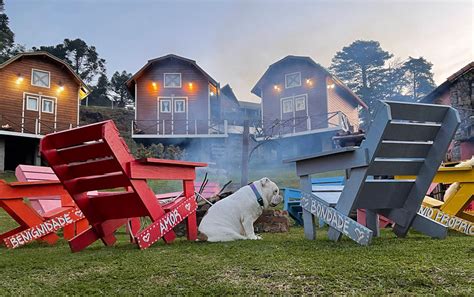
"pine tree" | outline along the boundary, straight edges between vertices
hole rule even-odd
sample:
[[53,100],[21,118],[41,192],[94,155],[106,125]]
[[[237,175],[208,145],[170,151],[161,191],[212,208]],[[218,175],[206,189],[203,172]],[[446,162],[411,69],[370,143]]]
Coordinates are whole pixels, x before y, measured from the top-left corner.
[[433,78],[432,68],[432,64],[422,57],[417,58],[409,57],[409,59],[404,63],[402,68],[405,72],[406,82],[406,88],[409,90],[407,94],[411,95],[413,101],[416,102],[431,92],[435,88],[435,84]]
[[10,51],[14,46],[14,34],[9,27],[9,19],[5,12],[5,8],[4,1],[0,0],[0,63],[1,63],[8,59],[11,55]]

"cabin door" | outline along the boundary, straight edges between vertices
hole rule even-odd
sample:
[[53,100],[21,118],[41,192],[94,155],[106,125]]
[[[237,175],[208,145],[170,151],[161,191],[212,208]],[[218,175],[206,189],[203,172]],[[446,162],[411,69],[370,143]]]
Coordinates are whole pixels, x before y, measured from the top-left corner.
[[63,127],[64,125],[60,127],[57,126],[56,117],[56,113],[57,109],[56,106],[57,102],[56,98],[51,97],[41,96],[40,114],[40,118],[38,126],[38,130],[39,130],[41,134],[47,134],[56,132],[58,129],[63,130],[70,127]]
[[186,134],[187,129],[188,125],[187,120],[188,109],[187,102],[187,98],[183,97],[160,97],[158,100],[158,124],[159,134],[164,135],[171,135]]
[[22,115],[21,128],[21,132],[24,133],[34,134],[38,134],[38,124],[40,116],[40,111],[41,99],[39,95],[33,94],[26,94],[24,98]]
[[294,131],[295,133],[307,131],[309,129],[308,126],[309,121],[308,119],[307,98],[307,94],[302,94],[304,95],[300,95],[294,96],[294,113],[295,117],[294,122]]
[[281,99],[281,123],[279,131],[282,134],[288,134],[293,133],[294,121],[294,102],[293,97],[287,97]]

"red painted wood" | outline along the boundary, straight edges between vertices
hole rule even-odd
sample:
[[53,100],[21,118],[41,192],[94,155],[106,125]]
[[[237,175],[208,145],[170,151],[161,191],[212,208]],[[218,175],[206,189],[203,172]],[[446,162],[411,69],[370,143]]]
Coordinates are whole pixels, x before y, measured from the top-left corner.
[[8,237],[4,239],[5,245],[9,248],[16,248],[33,241],[44,237],[49,234],[53,234],[60,229],[66,226],[71,225],[75,222],[84,218],[82,212],[77,208],[70,208],[48,220],[42,222],[33,226],[18,233]]
[[[105,245],[112,245],[116,240],[114,234],[118,228],[127,224],[130,218],[149,216],[154,224],[168,220],[180,209],[182,219],[191,215],[188,221],[188,238],[196,238],[197,228],[194,215],[195,207],[191,211],[190,204],[195,205],[193,181],[195,177],[195,167],[207,165],[203,163],[153,159],[136,161],[130,154],[126,145],[112,121],[99,123],[54,134],[48,135],[41,140],[41,152],[63,184],[65,188],[91,224],[91,228],[83,232],[70,240],[70,247],[74,252],[82,250],[95,241],[101,239]],[[182,211],[183,205],[179,203],[168,204],[165,208],[161,207],[154,193],[147,185],[147,179],[174,179],[186,181],[182,184],[185,189],[186,199],[193,200]],[[158,238],[163,238],[167,243],[172,242],[176,236],[171,227],[163,229]],[[112,188],[123,188],[125,192],[115,192],[88,194],[87,191],[94,191]],[[138,232],[140,226],[136,219],[133,220],[132,234]],[[92,157],[108,157],[104,160],[88,160]],[[88,143],[100,139],[100,144]],[[87,132],[91,132],[91,138],[86,137]]]
[[[32,206],[36,211],[41,210],[39,213],[45,219],[51,219],[59,215],[66,210],[76,208],[76,205],[68,193],[60,196],[34,197],[28,197]],[[23,181],[30,182],[40,180],[47,180],[60,182],[50,167],[23,165],[18,165],[15,171],[15,175],[19,181]],[[65,226],[63,230],[63,237],[67,240],[71,239],[77,234],[88,228],[89,223],[83,216],[81,219],[76,221],[72,224]]]
[[139,233],[137,234],[136,239],[138,246],[142,249],[146,249],[161,238],[162,236],[170,231],[178,224],[190,215],[194,213],[194,215],[197,208],[194,196],[185,199],[175,208],[171,211],[166,213],[166,214]]

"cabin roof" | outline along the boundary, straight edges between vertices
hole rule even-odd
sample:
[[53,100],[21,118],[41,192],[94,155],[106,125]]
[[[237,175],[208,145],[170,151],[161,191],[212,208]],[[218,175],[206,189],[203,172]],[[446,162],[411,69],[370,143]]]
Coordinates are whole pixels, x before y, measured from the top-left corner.
[[59,64],[67,69],[73,76],[76,81],[79,85],[83,94],[80,99],[83,99],[89,95],[91,91],[90,89],[83,81],[80,77],[72,68],[69,64],[55,56],[45,51],[34,51],[32,52],[25,52],[17,54],[0,65],[0,69],[2,69],[8,65],[26,56],[30,57],[43,56]]
[[256,102],[243,101],[239,101],[239,103],[241,107],[242,108],[255,110],[259,110],[261,108],[261,104]]
[[195,60],[193,60],[180,56],[173,54],[170,54],[156,58],[148,60],[148,62],[133,75],[126,83],[127,86],[132,94],[134,93],[132,89],[133,85],[134,85],[136,80],[143,74],[146,69],[152,65],[168,59],[175,59],[183,61],[188,63],[195,67],[198,71],[202,73],[209,81],[211,83],[215,86],[218,87],[218,82],[215,80],[197,64]]
[[326,69],[319,64],[314,61],[311,57],[305,56],[299,56],[289,55],[285,57],[270,65],[268,68],[252,89],[251,92],[256,95],[260,97],[260,91],[265,80],[276,67],[278,65],[282,63],[286,62],[290,60],[306,62],[312,65],[324,73],[332,78],[337,86],[342,90],[345,95],[344,98],[349,98],[353,100],[353,102],[365,108],[368,108],[364,101],[363,101],[342,82],[338,78],[333,75]]
[[226,84],[225,86],[220,89],[220,94],[225,96],[233,101],[237,104],[239,105],[239,102],[235,94],[229,84]]
[[422,99],[421,98],[420,102],[427,103],[432,103],[437,97],[441,95],[445,92],[448,91],[452,84],[456,82],[460,77],[474,69],[474,62],[470,62],[465,66],[463,67],[447,78],[445,82],[444,82]]

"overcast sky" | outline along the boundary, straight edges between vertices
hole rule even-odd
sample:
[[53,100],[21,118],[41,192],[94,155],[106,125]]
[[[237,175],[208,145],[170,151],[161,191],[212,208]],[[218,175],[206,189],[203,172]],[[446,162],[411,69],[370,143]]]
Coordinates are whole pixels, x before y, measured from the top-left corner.
[[435,81],[439,85],[451,74],[473,60],[474,43],[473,36],[473,1],[280,1],[276,0],[270,1],[183,1],[55,0],[6,0],[6,11],[17,42],[28,47],[59,44],[65,38],[81,38],[91,45],[95,45],[101,57],[106,58],[109,78],[117,69],[134,73],[150,59],[172,53],[196,60],[201,67],[223,85],[230,83],[240,100],[258,100],[249,91],[271,63],[289,54],[309,56],[322,65],[328,67],[335,53],[356,39],[378,40],[384,49],[403,59],[422,56],[434,64]]

